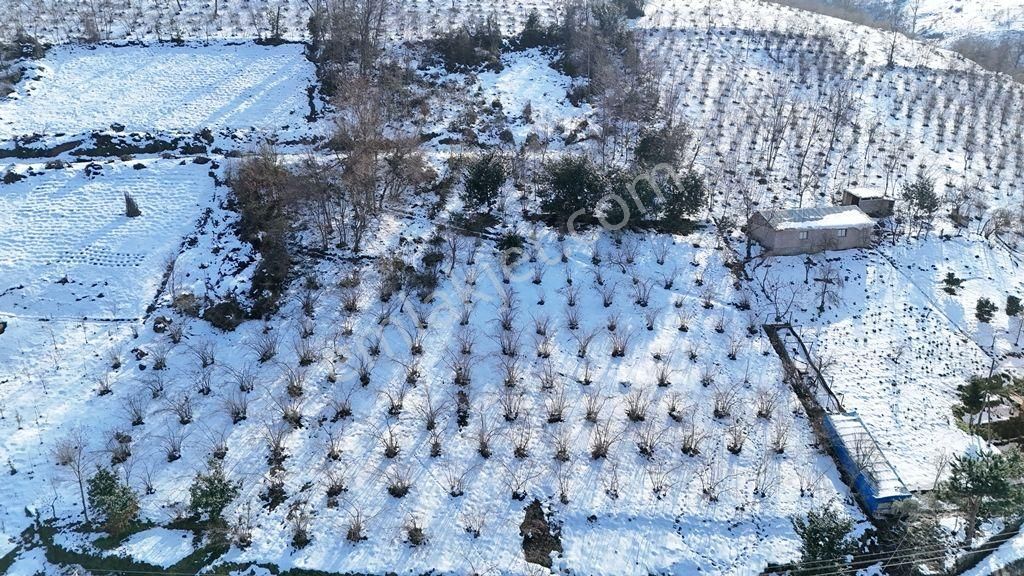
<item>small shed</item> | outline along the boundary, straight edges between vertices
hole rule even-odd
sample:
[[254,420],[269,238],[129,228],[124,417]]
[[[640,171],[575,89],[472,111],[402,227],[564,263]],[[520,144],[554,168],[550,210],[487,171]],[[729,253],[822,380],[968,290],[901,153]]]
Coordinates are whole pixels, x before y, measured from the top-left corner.
[[868,512],[874,517],[885,516],[893,512],[893,505],[912,496],[856,412],[848,412],[840,414],[827,414],[824,418],[824,424],[839,464],[851,480],[853,489]]
[[867,214],[872,217],[877,218],[885,218],[893,215],[895,206],[895,199],[886,196],[884,192],[880,190],[871,188],[857,188],[844,191],[842,201],[842,205],[847,206],[857,206]]
[[792,255],[816,253],[828,250],[840,250],[871,247],[875,221],[857,206],[839,206],[788,210],[765,210],[754,213],[748,220],[747,233],[773,255]]

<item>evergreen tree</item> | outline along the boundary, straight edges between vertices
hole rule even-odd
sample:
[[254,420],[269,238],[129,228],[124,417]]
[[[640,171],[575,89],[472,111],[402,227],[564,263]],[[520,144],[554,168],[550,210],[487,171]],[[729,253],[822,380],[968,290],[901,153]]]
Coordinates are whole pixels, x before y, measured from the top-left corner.
[[190,512],[197,514],[206,514],[212,523],[217,523],[221,522],[223,510],[237,497],[241,487],[241,482],[234,482],[228,479],[219,460],[211,459],[208,464],[208,472],[197,474],[189,490],[190,496]]
[[704,204],[707,194],[703,178],[700,174],[691,170],[678,179],[667,179],[665,189],[666,201],[665,210],[662,216],[663,223],[674,226],[696,214]]
[[137,518],[139,507],[137,495],[126,484],[122,484],[113,472],[105,468],[99,468],[93,477],[89,479],[87,493],[90,507],[104,518],[104,528],[108,533],[115,535],[123,533]]
[[920,173],[913,182],[904,184],[902,193],[903,199],[909,209],[911,217],[916,221],[930,221],[939,207],[939,199],[936,193],[934,180]]
[[802,576],[843,574],[847,572],[849,564],[846,559],[857,551],[856,541],[849,534],[853,527],[853,521],[830,506],[809,511],[806,518],[797,518],[793,520],[794,529],[801,538],[801,562],[793,574]]
[[1008,317],[1017,319],[1018,329],[1015,344],[1019,343],[1020,338],[1022,331],[1024,328],[1024,318],[1021,318],[1021,315],[1024,310],[1021,300],[1019,297],[1012,295],[1008,295],[1007,298],[1005,311]]
[[588,158],[584,156],[564,156],[545,165],[542,178],[543,188],[541,194],[541,208],[550,217],[565,222],[579,210],[591,215],[594,211],[597,203],[605,192],[605,180]]
[[976,316],[979,321],[986,324],[992,321],[994,313],[998,311],[998,307],[989,299],[986,297],[980,297],[976,306]]
[[653,227],[663,231],[679,231],[690,218],[699,211],[706,198],[706,191],[702,177],[692,170],[681,177],[671,175],[657,174],[652,177],[632,178],[624,172],[619,171],[614,173],[607,178],[617,199],[610,202],[604,207],[604,219],[609,225],[616,226],[623,223],[632,227]]
[[1020,482],[1024,472],[1024,459],[1017,450],[1004,453],[984,452],[975,455],[957,456],[952,460],[950,477],[940,488],[940,498],[961,507],[966,519],[965,537],[968,545],[972,543],[976,534],[978,522],[1006,515],[1019,516],[1024,508],[1024,485]]
[[543,25],[539,11],[533,7],[528,14],[523,29],[513,43],[517,49],[526,49],[544,47],[552,47],[557,46],[560,42],[560,35],[557,31]]
[[630,19],[634,19],[642,17],[644,14],[644,8],[647,0],[616,0],[617,4],[621,7],[626,17]]
[[995,375],[990,377],[984,377],[976,376],[971,378],[967,384],[959,387],[960,408],[968,417],[968,426],[972,431],[976,425],[975,416],[980,417],[980,415],[988,405],[990,398],[1001,394],[1004,387],[1004,375]]
[[1024,309],[1023,310],[1021,300],[1019,297],[1012,295],[1008,295],[1007,298],[1005,311],[1008,316],[1013,317],[1018,317]]
[[943,290],[950,295],[956,295],[957,291],[963,284],[963,279],[957,278],[953,272],[948,272],[942,281],[944,285]]
[[693,136],[685,125],[675,125],[673,126],[666,126],[656,130],[648,131],[642,134],[634,151],[634,155],[637,163],[640,167],[646,169],[661,164],[667,164],[675,168],[679,166],[683,159],[686,147]]
[[507,180],[507,172],[504,162],[496,153],[489,153],[471,162],[467,169],[464,185],[463,200],[469,209],[478,210],[486,207],[487,212],[491,212],[497,200],[501,188]]

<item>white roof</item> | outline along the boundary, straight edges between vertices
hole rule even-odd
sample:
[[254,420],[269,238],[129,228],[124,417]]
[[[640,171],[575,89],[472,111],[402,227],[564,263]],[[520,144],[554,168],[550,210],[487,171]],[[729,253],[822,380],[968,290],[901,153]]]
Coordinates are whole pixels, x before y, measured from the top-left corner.
[[809,208],[790,210],[769,210],[759,212],[765,219],[771,227],[777,230],[814,229],[872,228],[876,222],[858,207],[854,206],[838,206],[834,207]]
[[856,412],[850,412],[843,414],[831,414],[827,416],[848,453],[852,453],[855,447],[877,451],[876,455],[866,458],[868,465],[865,471],[876,488],[875,498],[911,495],[906,487]]
[[850,188],[848,191],[852,194],[864,199],[887,198],[891,199],[891,197],[887,196],[883,190],[876,188]]

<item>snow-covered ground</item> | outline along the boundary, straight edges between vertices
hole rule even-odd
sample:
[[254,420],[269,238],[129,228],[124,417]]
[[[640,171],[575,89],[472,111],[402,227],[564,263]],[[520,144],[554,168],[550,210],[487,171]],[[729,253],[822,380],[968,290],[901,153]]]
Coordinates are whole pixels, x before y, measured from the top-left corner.
[[[802,257],[773,258],[758,274],[786,282],[802,296],[793,321],[818,361],[830,363],[825,375],[847,410],[857,410],[910,490],[931,490],[934,486],[941,462],[979,442],[958,427],[952,409],[957,402],[957,387],[974,375],[987,373],[991,361],[970,333],[961,331],[961,324],[969,330],[974,311],[965,314],[962,306],[941,297],[941,279],[946,268],[953,267],[964,277],[962,266],[972,264],[966,257],[944,260],[938,254],[947,244],[932,242],[881,248],[879,253],[834,253],[826,256],[837,265],[844,280],[840,304],[828,305],[825,313],[819,316],[816,310],[821,283],[803,284],[807,272]],[[824,263],[820,257],[809,275],[815,279]],[[1020,272],[1007,271],[1015,282],[1019,282]],[[907,269],[905,264],[893,265],[890,261],[914,263]]]
[[287,135],[290,128],[299,128],[310,111],[305,88],[314,82],[314,65],[304,57],[302,45],[261,46],[251,43],[216,43],[207,45],[109,46],[90,47],[62,46],[50,50],[45,58],[31,63],[34,69],[10,99],[0,99],[0,139],[33,134],[74,134],[107,129],[113,124],[121,124],[130,132],[194,132],[204,129],[251,129]]
[[1014,574],[1010,568],[1011,564],[1019,568],[1021,559],[1024,559],[1024,534],[1018,534],[1006,542],[991,555],[983,560],[976,566],[962,575],[965,576],[990,576],[998,574]]
[[[168,258],[176,254],[185,235],[192,231],[201,212],[213,202],[213,181],[208,175],[211,166],[173,160],[144,160],[87,165],[79,164],[33,176],[4,187],[0,200],[0,317],[31,318],[71,318],[112,319],[141,317],[160,285]],[[124,193],[135,198],[144,216],[130,219],[125,214]]]
[[[585,103],[578,107],[571,104],[567,96],[572,79],[551,69],[553,59],[537,50],[526,50],[502,58],[503,70],[499,73],[487,71],[480,74],[478,80],[486,103],[500,102],[508,117],[513,120],[511,128],[516,144],[521,146],[531,132],[545,138],[566,134],[583,119],[594,112],[592,107]],[[521,117],[528,106],[531,112],[529,123]]]
[[[939,38],[948,43],[964,37],[993,36],[1009,32],[1024,32],[1024,8],[1018,0],[902,0],[896,3],[902,7],[901,14],[904,19],[903,27],[915,33],[928,37]],[[855,0],[870,10],[886,9],[886,4],[894,4],[875,0]]]
[[134,534],[111,553],[128,556],[136,560],[157,566],[167,568],[180,561],[194,551],[192,543],[193,534],[187,531],[173,530],[158,527]]

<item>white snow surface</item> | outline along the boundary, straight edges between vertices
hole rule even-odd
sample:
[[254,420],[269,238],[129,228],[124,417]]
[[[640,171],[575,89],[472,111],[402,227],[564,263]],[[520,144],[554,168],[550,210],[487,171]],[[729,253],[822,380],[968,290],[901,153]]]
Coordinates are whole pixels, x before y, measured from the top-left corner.
[[1019,533],[1000,546],[994,553],[987,557],[971,570],[964,572],[962,576],[987,576],[1015,574],[1008,568],[1016,563],[1019,567],[1020,560],[1024,557],[1024,534]]
[[521,115],[529,103],[532,109],[532,123],[514,122],[511,127],[517,145],[522,145],[529,133],[534,132],[542,137],[557,136],[594,111],[587,102],[578,107],[574,106],[568,101],[567,94],[572,82],[570,78],[552,68],[552,59],[536,49],[505,55],[502,59],[504,67],[500,72],[484,71],[478,78],[486,104],[490,105],[495,100],[499,101],[506,113],[514,118]]
[[156,527],[134,534],[114,550],[113,554],[128,556],[137,561],[167,568],[179,562],[194,551],[191,532]]
[[[816,208],[806,212],[800,210],[788,211],[773,214],[772,220],[778,220],[777,229],[834,229],[857,228],[871,228],[876,222],[857,207],[844,207],[827,210],[819,215]],[[811,217],[804,217],[805,213]]]
[[[999,313],[990,325],[980,324],[974,316],[974,304],[982,294],[1000,302],[995,290],[1020,291],[1023,287],[1019,264],[1012,253],[987,247],[979,238],[903,243],[869,252],[837,252],[816,258],[818,265],[807,273],[803,257],[774,257],[763,273],[790,283],[805,301],[794,315],[794,321],[814,355],[833,364],[825,375],[847,409],[857,411],[908,488],[912,490],[931,489],[936,481],[936,465],[942,458],[979,448],[981,442],[958,427],[951,409],[957,402],[957,387],[976,374],[987,374],[993,362],[986,352],[995,335],[1016,332],[1016,322]],[[841,305],[828,305],[823,315],[816,314],[818,284],[804,285],[805,275],[813,278],[826,257],[838,265],[844,280]],[[950,271],[967,280],[959,295],[951,296],[942,291],[942,278]]]
[[[117,319],[140,317],[156,293],[167,258],[177,253],[184,236],[194,229],[198,216],[212,201],[213,180],[208,176],[209,166],[174,160],[146,160],[103,164],[99,176],[87,176],[84,162],[62,170],[51,170],[4,187],[0,199],[0,317]],[[125,217],[125,192],[135,198],[143,214],[137,218]]]
[[303,45],[262,46],[251,43],[215,43],[201,46],[190,45],[120,46],[103,45],[92,47],[68,45],[52,48],[43,60],[32,63],[37,69],[19,85],[12,99],[0,99],[0,139],[38,133],[50,135],[57,133],[74,134],[105,129],[117,122],[130,131],[194,132],[206,128],[256,129],[268,132],[287,132],[286,126],[300,126],[309,112],[305,88],[314,81],[314,67],[303,55]]

